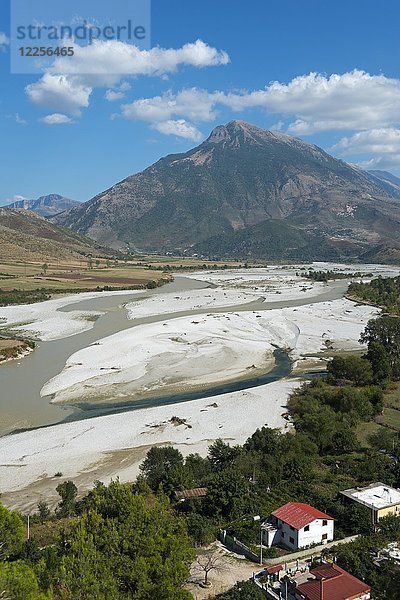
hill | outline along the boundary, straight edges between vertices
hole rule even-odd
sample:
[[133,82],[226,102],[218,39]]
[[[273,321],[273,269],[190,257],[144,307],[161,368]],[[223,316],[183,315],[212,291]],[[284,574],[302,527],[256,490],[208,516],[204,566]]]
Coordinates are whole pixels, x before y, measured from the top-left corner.
[[43,217],[53,216],[80,204],[80,203],[76,201],[57,194],[50,194],[31,200],[23,199],[13,202],[4,208],[23,209],[34,212]]
[[90,255],[104,254],[105,250],[100,248],[93,240],[85,239],[69,230],[62,228],[31,212],[6,208],[0,208],[0,242],[2,261],[7,260],[42,261],[52,259],[72,259]]
[[[383,187],[381,181],[365,172],[331,156],[316,146],[282,133],[268,131],[241,121],[234,121],[216,128],[205,142],[186,153],[166,156],[142,172],[131,176],[85,203],[56,217],[57,222],[112,247],[164,252],[169,251],[213,253],[217,243],[219,256],[233,255],[244,257],[284,257],[287,253],[281,234],[291,239],[291,258],[301,258],[307,246],[307,258],[317,258],[334,250],[334,255],[356,257],[376,246],[399,246],[400,207],[396,198]],[[253,241],[241,250],[244,240],[252,239],[253,233],[258,239],[257,250]]]

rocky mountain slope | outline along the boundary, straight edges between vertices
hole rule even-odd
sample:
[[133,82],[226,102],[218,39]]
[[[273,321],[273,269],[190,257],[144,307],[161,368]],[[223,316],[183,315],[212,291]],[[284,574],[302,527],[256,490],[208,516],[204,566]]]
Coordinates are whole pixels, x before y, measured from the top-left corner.
[[49,194],[32,200],[24,199],[18,200],[6,206],[6,208],[23,209],[34,212],[43,217],[47,217],[56,215],[75,206],[78,206],[80,203],[76,201],[57,194]]
[[321,256],[360,256],[366,251],[389,243],[396,248],[400,243],[400,204],[380,179],[331,156],[316,146],[284,134],[265,130],[241,121],[233,121],[225,125],[216,127],[206,141],[186,153],[166,156],[142,172],[131,176],[85,203],[58,216],[56,221],[113,247],[156,251],[177,250],[223,256],[233,255],[282,258],[289,253],[291,257],[317,258]]
[[391,173],[386,171],[376,170],[371,170],[367,172],[374,180],[374,182],[382,186],[384,190],[395,197],[400,199],[400,178],[396,177]]

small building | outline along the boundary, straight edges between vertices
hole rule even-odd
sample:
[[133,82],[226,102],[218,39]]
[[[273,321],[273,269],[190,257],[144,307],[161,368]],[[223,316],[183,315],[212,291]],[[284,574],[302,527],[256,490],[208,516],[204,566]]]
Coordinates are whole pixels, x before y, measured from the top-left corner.
[[353,503],[357,503],[366,507],[370,510],[372,523],[377,524],[380,519],[386,516],[391,515],[400,516],[400,490],[393,488],[382,483],[378,482],[362,488],[350,489],[340,492],[346,502]]
[[325,544],[334,539],[334,519],[328,515],[304,503],[294,502],[289,502],[272,513],[269,519],[262,524],[262,537],[263,545],[270,547],[273,545],[282,545],[292,550],[297,550],[315,544]]
[[184,490],[179,491],[175,491],[175,495],[178,500],[183,501],[188,499],[201,498],[206,496],[207,494],[208,489],[205,487],[198,487],[200,488],[195,488]]
[[310,578],[306,581],[297,585],[295,589],[295,596],[296,600],[370,600],[371,596],[371,588],[365,583],[350,574],[336,564],[324,563],[318,567],[311,570],[309,574]]

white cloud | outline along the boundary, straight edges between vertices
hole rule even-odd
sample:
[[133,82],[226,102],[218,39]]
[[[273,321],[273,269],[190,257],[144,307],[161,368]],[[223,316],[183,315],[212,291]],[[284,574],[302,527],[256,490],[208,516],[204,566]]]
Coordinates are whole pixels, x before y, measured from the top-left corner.
[[319,131],[337,129],[366,129],[385,126],[400,122],[400,80],[387,78],[383,75],[371,75],[359,69],[341,75],[333,74],[329,77],[316,73],[296,77],[288,83],[273,82],[264,89],[247,93],[227,95],[223,103],[235,110],[241,110],[252,107],[260,107],[269,112],[296,117],[287,130],[295,134],[307,134]]
[[127,119],[134,119],[146,121],[151,123],[172,118],[174,116],[178,116],[201,122],[206,122],[215,119],[217,115],[215,107],[219,99],[224,97],[220,92],[210,93],[205,90],[194,88],[183,90],[174,96],[170,91],[161,96],[156,96],[152,98],[139,99],[129,104],[121,105],[122,116]]
[[192,140],[197,142],[201,140],[203,136],[199,130],[193,125],[187,122],[183,118],[178,120],[172,120],[162,121],[153,125],[153,128],[162,133],[168,135],[175,135],[183,138]]
[[71,118],[64,114],[58,113],[54,113],[46,116],[38,120],[43,123],[50,126],[54,125],[67,124],[71,124],[74,122]]
[[109,89],[105,92],[104,97],[105,99],[110,102],[119,100],[123,98],[124,98],[125,94],[124,92],[110,89]]
[[27,125],[27,121],[21,117],[19,113],[16,113],[15,116],[15,120],[17,124],[22,125]]
[[93,44],[85,46],[75,45],[75,53],[73,57],[67,58],[58,58],[48,70],[53,73],[68,75],[82,75],[88,78],[91,74],[94,80],[98,77],[107,81],[111,79],[119,80],[121,76],[161,76],[165,74],[176,72],[180,66],[192,66],[198,68],[213,66],[226,65],[230,61],[227,53],[211,47],[201,40],[186,44],[179,49],[154,47],[149,50],[141,50],[137,47],[117,40],[102,41],[97,39]]
[[[99,87],[116,88],[122,77],[154,76],[161,77],[167,74],[176,72],[180,66],[189,66],[200,68],[227,64],[230,60],[227,54],[209,46],[201,40],[183,46],[177,49],[165,49],[157,47],[147,50],[141,50],[136,47],[117,40],[95,41],[92,45],[84,46],[75,45],[75,53],[73,57],[58,58],[47,70],[40,80],[26,87],[26,92],[30,100],[37,104],[72,114],[79,114],[81,109],[87,107],[94,88]],[[121,88],[107,91],[105,97],[109,100],[117,99],[114,95],[125,91]]]
[[196,121],[205,121],[214,119],[218,105],[228,107],[236,113],[252,108],[260,108],[271,114],[281,114],[295,119],[288,126],[288,132],[297,135],[309,134],[318,131],[345,129],[351,130],[370,129],[381,127],[389,127],[400,123],[400,80],[387,78],[383,75],[371,75],[362,71],[356,70],[342,75],[334,74],[329,77],[314,73],[297,77],[288,83],[272,82],[264,90],[244,91],[238,93],[210,92],[198,89],[184,90],[175,95],[169,94],[138,100],[122,107],[122,116],[151,122],[171,117],[192,119]]
[[111,102],[122,99],[125,95],[127,91],[131,89],[131,85],[127,82],[123,82],[118,86],[113,89],[108,89],[105,93],[104,97],[106,100]]
[[87,86],[75,79],[71,79],[63,75],[57,75],[49,73],[45,73],[39,81],[29,85],[25,89],[29,98],[33,103],[60,111],[70,113],[75,115],[79,115],[81,108],[89,106],[89,99],[92,92],[92,88]]
[[394,128],[381,128],[358,132],[348,137],[344,137],[330,149],[340,156],[355,156],[364,157],[372,154],[374,158],[368,159],[360,159],[359,164],[365,168],[379,168],[383,169],[400,167],[400,129]]
[[10,42],[9,38],[7,37],[5,33],[1,32],[0,33],[0,50],[4,50],[6,46],[8,46]]

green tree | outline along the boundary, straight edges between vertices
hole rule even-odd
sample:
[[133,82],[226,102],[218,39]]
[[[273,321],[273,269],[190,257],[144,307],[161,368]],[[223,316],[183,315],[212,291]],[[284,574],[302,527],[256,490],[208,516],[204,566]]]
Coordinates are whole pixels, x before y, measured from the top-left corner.
[[358,534],[367,535],[372,533],[373,531],[372,517],[369,509],[363,506],[356,504],[352,504],[345,509],[342,520],[344,528],[352,534]]
[[371,341],[368,346],[368,351],[366,355],[367,360],[370,362],[372,369],[374,382],[382,385],[389,381],[391,374],[391,367],[389,355],[383,344],[376,341]]
[[0,563],[0,598],[4,598],[4,600],[42,600],[49,599],[53,597],[50,592],[45,594],[40,591],[38,581],[33,569],[22,562],[19,561],[10,563]]
[[24,524],[20,516],[15,512],[9,510],[0,503],[0,559],[5,560],[12,556],[17,555],[22,551],[25,535],[25,529]]
[[169,474],[171,469],[178,466],[183,466],[183,456],[178,450],[170,446],[164,447],[153,447],[149,450],[145,459],[140,466],[140,469],[149,485],[153,490],[157,490],[160,484],[165,483],[168,479]]
[[231,520],[250,511],[251,501],[251,486],[248,480],[245,479],[240,472],[234,469],[228,469],[214,475],[209,483],[205,503],[207,513],[214,516],[219,515],[227,519]]
[[188,532],[190,537],[193,541],[195,545],[200,546],[210,543],[215,539],[215,529],[212,524],[210,520],[206,517],[200,514],[196,513],[192,513],[187,516],[187,524]]
[[188,576],[193,553],[189,543],[185,520],[176,516],[171,510],[165,497],[143,496],[134,492],[130,484],[122,484],[117,481],[107,486],[97,486],[91,495],[84,513],[78,522],[71,524],[58,548],[62,554],[59,572],[59,581],[62,588],[68,591],[67,599],[84,598],[112,599],[131,597],[137,600],[151,600],[157,598],[164,600],[189,600],[191,595],[182,588]]
[[333,436],[331,444],[331,448],[335,453],[342,454],[351,452],[355,450],[359,447],[359,443],[356,435],[354,431],[349,427],[345,425],[338,429]]
[[48,504],[44,501],[40,501],[37,506],[39,518],[42,524],[49,518],[51,513]]
[[329,379],[333,381],[344,380],[348,380],[359,386],[365,386],[372,382],[373,376],[372,367],[369,361],[354,355],[346,357],[336,356],[328,363],[327,368]]
[[400,377],[400,317],[383,315],[376,319],[370,320],[361,336],[360,341],[369,345],[376,342],[382,345],[388,355],[392,374],[396,378]]
[[70,479],[58,485],[56,489],[61,498],[59,505],[58,503],[57,514],[61,517],[69,517],[75,515],[75,510],[77,491],[77,487]]
[[236,459],[241,452],[241,448],[238,446],[232,447],[221,439],[217,439],[213,444],[209,446],[208,451],[208,458],[212,465],[215,470],[220,471],[232,467],[234,464]]

